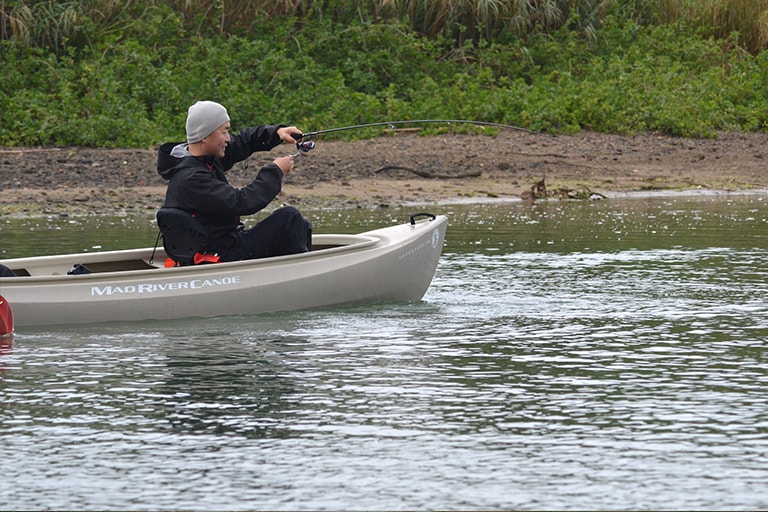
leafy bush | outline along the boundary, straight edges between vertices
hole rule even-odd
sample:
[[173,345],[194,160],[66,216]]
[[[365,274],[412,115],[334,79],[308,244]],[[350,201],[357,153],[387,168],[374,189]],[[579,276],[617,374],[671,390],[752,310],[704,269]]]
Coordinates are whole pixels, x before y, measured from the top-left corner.
[[[768,55],[754,57],[738,48],[737,36],[727,39],[702,38],[698,31],[678,25],[642,25],[606,16],[592,37],[566,28],[517,40],[509,44],[465,41],[458,47],[452,39],[426,39],[400,23],[338,23],[329,19],[255,18],[248,35],[210,35],[215,26],[191,31],[183,14],[158,5],[149,16],[136,18],[134,32],[112,33],[79,46],[65,45],[61,48],[39,48],[17,40],[0,40],[2,83],[0,93],[0,146],[79,145],[114,147],[147,147],[169,140],[182,140],[186,108],[200,98],[218,101],[228,106],[234,129],[257,123],[292,123],[306,130],[402,119],[469,119],[514,125],[533,130],[569,133],[584,129],[618,133],[653,131],[689,136],[714,136],[718,130],[764,130],[768,124]],[[365,137],[381,131],[374,129],[333,134],[338,137]],[[453,130],[477,129],[454,125]]]

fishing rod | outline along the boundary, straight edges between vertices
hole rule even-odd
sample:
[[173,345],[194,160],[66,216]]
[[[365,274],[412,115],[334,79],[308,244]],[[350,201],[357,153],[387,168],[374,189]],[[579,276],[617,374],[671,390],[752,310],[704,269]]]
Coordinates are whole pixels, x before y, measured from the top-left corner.
[[491,122],[468,120],[438,119],[427,119],[423,120],[411,120],[389,121],[363,124],[340,127],[308,132],[302,134],[303,138],[329,133],[382,126],[386,126],[395,131],[398,125],[439,123],[440,124],[472,124],[482,126],[487,126],[512,129],[532,134],[540,134],[531,130],[511,125]]
[[345,131],[384,126],[396,131],[398,125],[425,124],[470,124],[475,125],[510,129],[534,135],[545,136],[559,143],[570,147],[590,160],[591,158],[588,154],[566,142],[561,140],[554,136],[512,125],[500,123],[470,120],[442,119],[424,119],[420,120],[410,120],[388,121],[353,125],[313,131],[295,135],[292,136],[297,140],[297,154],[306,153],[315,148],[312,141],[303,140],[313,136]]

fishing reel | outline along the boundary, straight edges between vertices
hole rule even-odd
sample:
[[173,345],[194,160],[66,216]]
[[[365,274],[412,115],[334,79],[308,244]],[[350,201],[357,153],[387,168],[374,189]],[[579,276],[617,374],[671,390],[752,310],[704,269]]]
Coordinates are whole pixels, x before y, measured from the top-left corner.
[[307,153],[315,148],[315,144],[314,141],[304,141],[302,142],[297,142],[296,145],[298,154],[300,154]]
[[306,136],[302,134],[303,135],[292,135],[295,140],[296,138],[296,147],[297,153],[290,155],[295,158],[299,156],[307,153],[315,148],[315,144],[314,141],[301,141]]

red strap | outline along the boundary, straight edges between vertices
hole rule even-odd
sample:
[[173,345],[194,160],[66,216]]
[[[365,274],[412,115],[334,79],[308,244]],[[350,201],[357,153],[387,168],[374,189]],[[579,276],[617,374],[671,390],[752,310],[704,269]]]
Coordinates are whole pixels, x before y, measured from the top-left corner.
[[194,264],[207,263],[217,263],[220,261],[220,257],[216,254],[206,254],[196,253],[193,259]]
[[[196,253],[193,258],[193,264],[197,265],[203,263],[217,263],[220,261],[220,257],[216,254],[208,254]],[[177,267],[181,266],[179,262],[169,257],[165,260],[164,264],[165,268],[170,268]]]

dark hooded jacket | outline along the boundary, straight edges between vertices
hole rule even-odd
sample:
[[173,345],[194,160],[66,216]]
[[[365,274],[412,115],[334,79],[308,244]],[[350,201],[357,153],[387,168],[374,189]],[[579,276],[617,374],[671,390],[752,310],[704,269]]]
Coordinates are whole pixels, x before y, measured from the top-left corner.
[[254,214],[267,206],[281,190],[283,173],[279,167],[273,163],[263,166],[249,185],[239,189],[230,185],[224,173],[256,151],[268,151],[282,143],[276,131],[284,125],[262,125],[245,129],[231,138],[222,159],[211,156],[197,157],[190,154],[186,143],[166,143],[159,148],[157,168],[160,176],[169,181],[163,206],[179,208],[190,212],[207,230],[209,238],[206,250],[213,253],[228,254],[228,259],[238,259],[239,245],[238,231],[243,227],[239,216]]

